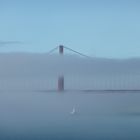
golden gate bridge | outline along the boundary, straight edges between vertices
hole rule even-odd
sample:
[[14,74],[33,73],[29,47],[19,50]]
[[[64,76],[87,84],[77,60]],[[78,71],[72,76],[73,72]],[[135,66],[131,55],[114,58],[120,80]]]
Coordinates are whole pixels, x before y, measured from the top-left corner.
[[[93,75],[90,75],[90,80],[86,79],[82,79],[84,78],[84,74],[88,73],[89,68],[88,70],[83,72],[87,72],[86,73],[82,73],[82,78],[80,76],[80,81],[76,82],[78,83],[78,89],[80,89],[75,91],[85,91],[89,92],[94,91],[98,92],[102,91],[111,92],[121,91],[125,92],[132,91],[138,91],[139,93],[139,88],[137,88],[139,85],[139,80],[137,83],[137,79],[139,79],[138,75],[136,75],[132,73],[132,79],[131,76],[127,75],[125,77],[125,73],[123,73],[124,75],[120,75],[112,77],[109,79],[108,79],[108,75],[105,76],[107,77],[104,81],[104,79],[100,79],[100,77],[96,77],[95,79],[96,74],[89,73]],[[96,64],[98,63],[94,63],[94,60],[95,60],[94,57],[89,56],[84,54],[80,52],[70,48],[63,45],[60,45],[56,47],[45,53],[46,57],[51,55],[52,54],[56,51],[57,51],[57,53],[60,57],[66,59],[63,57],[66,53],[65,52],[69,51],[80,56],[84,58],[86,58],[86,60],[91,60],[92,63],[87,63],[89,64],[93,64],[94,66],[95,67],[91,70],[96,69],[97,65]],[[55,80],[56,85],[55,86],[55,91],[64,92],[64,91],[68,91],[67,88],[68,83],[67,80],[68,75],[64,72],[63,73],[63,69],[60,65],[59,61],[56,61],[55,65],[57,65],[62,68],[59,69],[58,71],[56,68],[55,72],[57,70],[56,74],[54,75],[56,79]],[[0,41],[0,45],[1,47],[6,46],[12,44],[14,45],[19,44],[20,46],[21,42],[15,41]],[[38,85],[41,80],[41,90],[44,91],[51,91],[51,90],[42,90],[42,88],[44,88],[42,83],[43,83],[42,79],[39,81],[38,78],[35,82],[33,81],[29,83],[27,82],[25,85],[31,86],[37,83],[38,83]],[[107,65],[106,65],[102,66],[104,67],[99,67],[100,73],[101,75],[104,70],[105,69],[101,69],[107,67]],[[88,82],[91,85],[87,86],[87,83],[86,86],[84,84]],[[74,88],[76,86],[75,82],[71,83],[74,84]],[[116,65],[118,63],[114,63],[114,60],[113,62],[114,64],[112,65]],[[130,85],[134,84],[134,88]],[[70,91],[73,91],[75,88],[72,90],[70,87]],[[120,66],[120,71],[123,70]],[[108,73],[111,71],[115,72],[111,69]],[[45,83],[45,89],[46,87],[46,80]],[[79,88],[79,84],[81,87],[83,88]],[[71,79],[69,80],[73,80],[72,78],[70,77]],[[117,71],[118,71],[118,69],[114,70]],[[5,85],[6,88],[8,86],[6,85]],[[59,59],[60,61],[63,59]],[[74,78],[76,79],[76,75]],[[103,87],[101,90],[101,86]],[[42,63],[43,65],[45,64],[43,63]],[[45,73],[43,74],[42,72],[43,76]],[[50,63],[52,62],[47,62]],[[65,63],[60,63],[63,64]],[[70,67],[71,68],[72,64]],[[81,67],[82,68],[83,64]],[[23,85],[24,87],[24,82]],[[65,67],[67,67],[66,65]],[[91,80],[92,78],[92,82]],[[100,84],[99,82],[100,80]],[[7,84],[7,82],[5,83]],[[82,86],[84,85],[84,87]],[[127,88],[128,86],[128,90]],[[52,83],[51,84],[52,86]]]

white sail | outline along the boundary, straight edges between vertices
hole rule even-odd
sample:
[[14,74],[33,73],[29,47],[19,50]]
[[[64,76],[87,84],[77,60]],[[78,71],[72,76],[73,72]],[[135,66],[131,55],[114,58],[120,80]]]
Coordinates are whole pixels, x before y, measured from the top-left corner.
[[72,113],[72,115],[76,113],[75,108],[73,108],[73,109],[70,113],[71,115]]

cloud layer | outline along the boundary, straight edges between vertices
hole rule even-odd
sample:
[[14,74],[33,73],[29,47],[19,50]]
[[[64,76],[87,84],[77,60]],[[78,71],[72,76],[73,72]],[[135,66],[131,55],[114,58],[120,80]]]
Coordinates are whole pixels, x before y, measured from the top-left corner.
[[23,44],[23,42],[19,41],[0,41],[0,47],[2,47],[6,45],[10,45]]

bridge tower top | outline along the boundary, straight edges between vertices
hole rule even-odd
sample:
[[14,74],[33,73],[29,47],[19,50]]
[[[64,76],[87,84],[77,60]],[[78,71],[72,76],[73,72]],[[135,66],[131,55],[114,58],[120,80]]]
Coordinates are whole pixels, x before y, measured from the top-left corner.
[[64,46],[63,45],[59,45],[59,54],[63,55],[64,51]]

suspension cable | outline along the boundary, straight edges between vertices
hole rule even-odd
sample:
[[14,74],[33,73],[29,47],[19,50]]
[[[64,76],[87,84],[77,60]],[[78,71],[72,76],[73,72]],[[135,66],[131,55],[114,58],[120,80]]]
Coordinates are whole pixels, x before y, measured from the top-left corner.
[[54,48],[48,52],[47,51],[47,55],[51,54],[52,53],[57,49],[59,48],[57,47]]
[[[89,56],[74,50],[65,46],[63,46],[64,48],[77,54],[84,57],[89,58],[93,58]],[[47,51],[47,55],[51,54],[52,53],[59,48],[57,47],[59,46],[56,47],[52,49],[48,52]]]
[[72,49],[64,46],[64,48],[75,53],[80,55],[84,57],[91,58],[93,57],[91,57],[86,55]]

